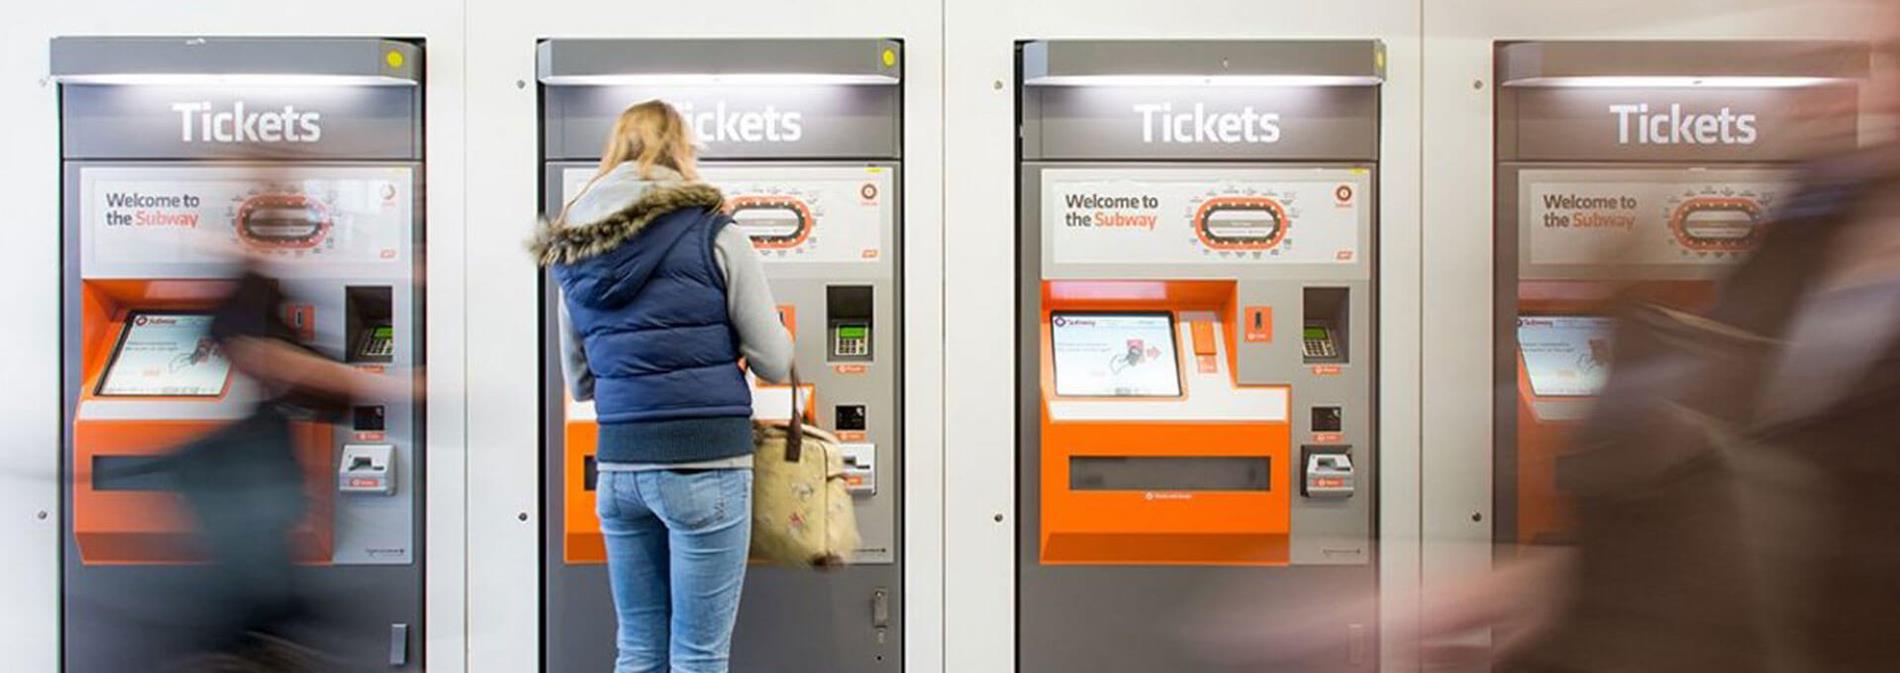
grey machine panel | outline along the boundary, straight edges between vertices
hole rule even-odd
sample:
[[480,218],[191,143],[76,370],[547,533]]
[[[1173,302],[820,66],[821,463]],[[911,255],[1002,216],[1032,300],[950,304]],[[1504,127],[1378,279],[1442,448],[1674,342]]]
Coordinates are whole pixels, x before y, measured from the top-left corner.
[[[818,389],[818,423],[837,430],[839,407],[863,407],[865,439],[849,441],[848,452],[867,446],[875,491],[857,494],[863,546],[854,564],[825,574],[753,565],[748,576],[733,647],[733,669],[818,673],[889,672],[901,670],[903,645],[902,524],[903,482],[902,301],[901,43],[890,40],[554,40],[540,43],[544,139],[543,206],[552,215],[591,174],[614,118],[629,105],[658,97],[680,108],[703,142],[703,177],[733,196],[767,196],[772,203],[796,199],[816,221],[858,222],[849,229],[816,227],[800,243],[761,248],[776,302],[795,305],[796,355],[804,381]],[[611,669],[615,622],[605,564],[567,564],[562,554],[562,531],[551,524],[545,536],[544,671],[563,673]],[[562,385],[556,321],[546,320],[544,342],[547,410],[544,521],[557,521],[565,506]],[[867,356],[833,357],[826,305],[843,287],[871,289],[872,345]],[[548,317],[560,298],[551,280],[543,297]],[[784,223],[741,219],[741,226],[777,227]],[[827,74],[810,83],[783,75]],[[770,84],[747,81],[753,75],[775,76]]]
[[[204,244],[241,240],[240,204],[259,195],[296,195],[323,203],[333,218],[323,243],[294,254],[279,251],[276,273],[292,305],[310,309],[307,344],[329,355],[396,375],[424,365],[424,298],[413,276],[423,259],[420,44],[375,39],[59,38],[53,44],[54,73],[61,78],[63,145],[63,269],[64,419],[63,466],[72,475],[74,419],[236,418],[249,410],[241,398],[212,410],[135,398],[81,402],[82,284],[93,279],[216,279],[231,270],[184,238],[117,225],[153,211],[193,219]],[[361,670],[422,670],[425,423],[420,403],[381,399],[380,431],[361,433],[347,416],[334,427],[331,476],[347,444],[387,446],[396,471],[390,494],[334,493],[334,549],[327,565],[298,566],[295,580],[322,614],[309,630],[289,634]],[[64,651],[66,671],[102,673],[146,668],[174,657],[193,620],[211,618],[216,601],[200,601],[208,571],[196,565],[86,563],[73,534],[64,536]],[[350,293],[368,289],[377,316],[395,330],[386,355],[351,360]],[[246,74],[352,77],[320,86],[245,83]],[[208,102],[222,133],[207,137],[187,114],[172,105]],[[249,110],[292,118],[263,124],[275,133],[237,132]],[[281,131],[306,112],[321,131],[290,141]],[[69,489],[63,505],[72,512],[73,496]]]
[[[1032,42],[1023,46],[1022,133],[1019,195],[1018,396],[1018,669],[1026,671],[1084,670],[1117,673],[1226,670],[1180,635],[1222,593],[1286,608],[1262,619],[1312,619],[1326,613],[1346,646],[1288,666],[1289,671],[1371,671],[1377,669],[1375,612],[1337,616],[1338,597],[1364,594],[1376,586],[1377,475],[1376,315],[1379,47],[1377,42],[1309,43]],[[1292,461],[1314,437],[1312,408],[1337,407],[1358,476],[1356,495],[1337,499],[1301,495],[1301,464],[1273,468],[1272,487],[1292,489],[1291,565],[1276,567],[1164,565],[1046,565],[1041,562],[1040,328],[1042,280],[1234,279],[1239,306],[1272,305],[1281,324],[1297,327],[1311,288],[1346,295],[1348,334],[1337,369],[1323,374],[1301,358],[1299,339],[1235,343],[1241,382],[1286,384],[1292,388]],[[1294,247],[1270,253],[1212,253],[1193,246],[1191,233],[1154,236],[1154,245],[1130,262],[1129,251],[1096,250],[1066,230],[1070,198],[1082,193],[1143,201],[1139,212],[1177,223],[1193,213],[1190,206],[1211,198],[1266,196],[1285,203],[1290,221],[1317,218],[1332,225],[1290,229]],[[1122,85],[1114,78],[1195,74],[1334,79],[1349,86]],[[1157,114],[1182,115],[1181,132],[1168,135],[1155,125]],[[1248,136],[1243,125],[1270,115],[1274,131]]]

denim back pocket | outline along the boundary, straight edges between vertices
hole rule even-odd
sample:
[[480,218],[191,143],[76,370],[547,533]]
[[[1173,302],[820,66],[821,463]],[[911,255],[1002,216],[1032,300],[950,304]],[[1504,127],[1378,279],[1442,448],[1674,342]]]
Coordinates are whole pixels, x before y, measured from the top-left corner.
[[733,504],[730,487],[740,470],[716,469],[690,472],[658,471],[650,473],[658,493],[659,508],[671,527],[687,529],[703,528],[728,520]]

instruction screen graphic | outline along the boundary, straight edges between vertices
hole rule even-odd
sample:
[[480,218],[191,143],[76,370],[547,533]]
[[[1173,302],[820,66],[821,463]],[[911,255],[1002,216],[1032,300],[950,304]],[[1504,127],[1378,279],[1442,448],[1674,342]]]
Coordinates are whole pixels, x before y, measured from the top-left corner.
[[135,313],[129,316],[113,360],[108,367],[98,392],[101,396],[216,396],[222,393],[229,375],[230,365],[223,352],[209,332],[212,320],[209,315]]
[[1517,334],[1524,365],[1534,394],[1541,397],[1581,397],[1599,395],[1607,378],[1611,357],[1613,320],[1607,318],[1585,317],[1525,317],[1518,320]]
[[1369,224],[1370,170],[1350,168],[1202,170],[1170,168],[1166,169],[1051,169],[1043,172],[1043,219],[1051,242],[1050,261],[1063,264],[1351,264],[1363,261],[1360,246],[1361,229]]
[[233,251],[242,250],[287,262],[361,263],[390,264],[406,259],[413,209],[411,194],[414,174],[408,167],[300,167],[294,170],[259,167],[158,167],[87,167],[81,171],[85,249],[90,263],[124,265],[183,263],[198,264],[225,261]]
[[1057,395],[1093,397],[1178,397],[1182,392],[1172,316],[1165,314],[1055,313],[1051,318],[1054,375]]

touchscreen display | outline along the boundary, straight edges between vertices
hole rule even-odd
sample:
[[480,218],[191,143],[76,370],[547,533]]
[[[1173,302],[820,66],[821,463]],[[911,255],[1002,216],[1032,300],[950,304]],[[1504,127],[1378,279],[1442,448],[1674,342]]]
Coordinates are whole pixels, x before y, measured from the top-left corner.
[[1051,315],[1055,393],[1060,396],[1175,397],[1182,393],[1172,315],[1164,313],[1087,313],[1068,312]]
[[216,396],[222,393],[229,375],[230,365],[220,347],[210,336],[211,316],[198,314],[136,313],[129,315],[119,342],[98,390],[100,396]]
[[1594,396],[1599,394],[1607,378],[1611,355],[1612,319],[1598,317],[1528,316],[1519,318],[1517,329],[1518,342],[1533,393],[1539,396]]

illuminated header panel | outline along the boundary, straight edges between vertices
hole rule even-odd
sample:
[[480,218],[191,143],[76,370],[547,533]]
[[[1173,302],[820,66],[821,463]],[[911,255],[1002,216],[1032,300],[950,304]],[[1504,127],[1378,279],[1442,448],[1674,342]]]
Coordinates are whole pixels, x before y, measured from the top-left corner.
[[1500,44],[1496,50],[1500,123],[1496,153],[1503,161],[1612,161],[1765,162],[1795,161],[1849,151],[1857,146],[1859,91],[1871,68],[1871,48],[1862,42],[1748,41],[1517,42]]
[[701,159],[900,159],[903,43],[888,39],[788,40],[623,40],[553,39],[540,42],[539,69],[543,95],[544,159],[553,160],[597,161],[601,142],[625,108],[649,100],[664,100],[680,109],[699,142]]

